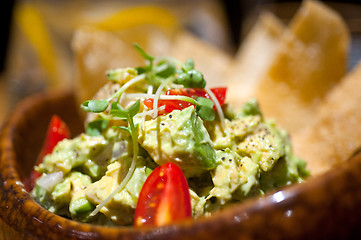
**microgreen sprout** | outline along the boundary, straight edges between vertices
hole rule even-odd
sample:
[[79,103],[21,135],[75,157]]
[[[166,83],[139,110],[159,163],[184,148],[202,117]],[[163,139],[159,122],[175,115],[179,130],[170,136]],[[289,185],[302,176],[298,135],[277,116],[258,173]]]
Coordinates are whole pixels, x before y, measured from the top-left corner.
[[186,72],[194,69],[194,61],[190,58],[188,58],[182,68],[183,71]]
[[88,112],[91,112],[98,113],[102,112],[106,110],[109,104],[109,101],[111,100],[106,99],[102,99],[100,100],[88,100],[82,103],[81,108],[82,106],[82,109]]
[[108,107],[110,102],[115,98],[118,98],[118,102],[120,97],[131,85],[132,85],[144,79],[146,75],[142,74],[135,77],[131,80],[126,83],[117,91],[110,97],[108,99],[92,100],[88,100],[82,103],[81,106],[82,109],[88,112],[100,113],[105,111]]
[[122,126],[114,126],[114,128],[117,128],[125,130],[129,132],[132,138],[133,150],[133,160],[132,165],[136,161],[139,149],[138,147],[138,143],[137,138],[138,140],[137,127],[139,125],[134,125],[134,123],[133,119],[136,114],[139,113],[140,107],[140,102],[138,99],[132,106],[127,109],[123,109],[121,105],[120,104],[116,102],[112,103],[110,113],[112,115],[115,117],[118,117],[128,121],[129,125],[128,127]]
[[155,57],[152,56],[147,53],[142,49],[138,43],[133,43],[133,45],[138,52],[147,60],[151,63],[154,61]]
[[129,125],[128,127],[120,126],[114,126],[114,128],[124,129],[130,133],[132,139],[133,151],[133,158],[131,164],[127,173],[124,178],[116,189],[100,204],[90,213],[89,217],[95,216],[100,210],[104,206],[114,197],[114,195],[123,190],[133,175],[135,170],[139,151],[138,142],[137,125],[134,125],[133,117],[139,112],[140,108],[140,102],[138,99],[132,106],[127,109],[122,108],[118,102],[113,102],[110,110],[110,114],[114,116],[128,121]]
[[[122,95],[130,86],[145,79],[153,88],[159,88],[156,92],[157,99],[165,99],[186,101],[191,103],[195,106],[198,116],[207,121],[213,121],[215,118],[215,113],[213,109],[214,101],[214,95],[212,100],[201,97],[192,98],[187,96],[163,95],[160,94],[164,86],[171,83],[182,85],[187,88],[205,88],[206,83],[202,73],[194,69],[194,63],[192,59],[188,59],[184,64],[172,58],[155,58],[144,51],[136,42],[133,47],[147,60],[147,66],[136,68],[137,75],[120,87],[113,95],[106,99],[92,100],[85,101],[81,104],[81,108],[86,111],[100,114],[97,119],[89,123],[86,129],[89,135],[95,136],[100,135],[108,127],[110,119],[122,119],[128,122],[128,126],[112,126],[115,128],[126,130],[131,136],[133,148],[133,158],[129,168],[125,176],[117,188],[102,202],[101,202],[89,216],[91,217],[97,214],[103,206],[104,206],[113,198],[115,194],[123,190],[134,173],[137,161],[139,151],[138,140],[138,124],[134,125],[134,116],[139,113],[140,107],[140,102],[139,98],[129,109],[124,109],[119,102]],[[123,71],[112,71],[108,73],[108,79],[115,81],[122,78]],[[109,114],[103,113],[109,108]],[[155,113],[159,112],[155,107]]]
[[196,107],[197,114],[204,120],[209,121],[213,121],[215,118],[215,113],[213,109],[213,105],[214,105],[213,101],[209,99],[201,97],[198,97],[197,100],[198,104]]
[[182,73],[181,71],[175,81],[176,84],[182,84],[184,87],[189,88],[203,88],[206,86],[206,82],[204,78],[202,73],[199,71],[194,69],[194,63],[192,59],[188,59],[182,67]]
[[[174,83],[182,85],[187,88],[203,88],[207,85],[203,75],[200,71],[194,69],[194,61],[188,58],[184,64],[178,61],[171,58],[161,58],[161,59],[156,66],[162,65],[166,65],[166,67],[163,71],[159,71],[154,75],[154,62],[159,59],[152,56],[147,53],[135,42],[134,46],[139,53],[149,62],[145,67],[137,68],[138,73],[146,73],[148,82],[156,87],[160,87],[161,81],[167,78],[172,77],[174,78]],[[180,66],[180,70],[176,68],[177,65]]]
[[97,136],[101,135],[103,131],[107,128],[109,121],[108,119],[102,118],[100,117],[95,120],[88,123],[86,127],[86,131],[88,135],[93,136]]

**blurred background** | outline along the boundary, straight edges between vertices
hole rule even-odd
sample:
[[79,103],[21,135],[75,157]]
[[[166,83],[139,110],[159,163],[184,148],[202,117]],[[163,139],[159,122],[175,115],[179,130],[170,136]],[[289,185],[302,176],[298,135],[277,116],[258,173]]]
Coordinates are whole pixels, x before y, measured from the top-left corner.
[[[163,0],[145,1],[138,0],[128,1],[113,1],[79,0],[75,1],[45,0],[4,0],[1,8],[3,19],[1,26],[2,37],[0,41],[0,123],[19,100],[35,92],[49,88],[60,87],[71,85],[73,80],[74,57],[71,46],[71,42],[74,30],[80,27],[91,26],[106,31],[129,34],[130,29],[137,28],[137,33],[148,30],[141,27],[145,24],[152,24],[170,36],[179,29],[185,29],[203,41],[219,49],[232,56],[236,53],[244,38],[253,25],[261,11],[268,10],[274,13],[285,23],[291,18],[300,4],[300,1],[234,0],[208,0],[190,1]],[[360,1],[327,1],[327,3],[344,17],[353,37],[349,59],[350,68],[356,63],[361,55],[361,12]]]

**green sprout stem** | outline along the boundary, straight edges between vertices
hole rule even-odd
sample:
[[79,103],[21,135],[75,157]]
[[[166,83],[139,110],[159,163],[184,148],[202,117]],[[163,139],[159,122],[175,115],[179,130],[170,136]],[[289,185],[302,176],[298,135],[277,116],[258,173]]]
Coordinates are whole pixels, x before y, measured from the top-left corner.
[[193,98],[186,96],[170,95],[160,95],[159,99],[164,100],[179,100],[188,102],[194,104],[196,106],[200,106],[200,103],[196,100]]
[[128,183],[129,181],[132,177],[135,171],[137,160],[137,158],[139,150],[138,143],[137,139],[138,137],[132,116],[128,115],[127,119],[130,127],[130,131],[132,139],[133,149],[133,156],[131,164],[126,175],[122,180],[118,187],[102,202],[89,214],[89,217],[92,217],[96,215],[101,209],[103,207],[118,193],[122,191]]
[[117,97],[119,101],[119,99],[124,92],[132,85],[144,79],[145,79],[146,75],[145,74],[141,74],[135,77],[131,80],[126,83],[116,92],[110,97],[106,100],[110,101],[115,98]]

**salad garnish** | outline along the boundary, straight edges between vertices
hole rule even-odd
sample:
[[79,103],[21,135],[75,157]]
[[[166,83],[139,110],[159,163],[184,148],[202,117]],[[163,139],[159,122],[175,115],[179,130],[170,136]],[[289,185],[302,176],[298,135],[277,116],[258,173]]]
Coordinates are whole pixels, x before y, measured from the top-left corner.
[[[88,100],[81,104],[81,108],[87,112],[102,113],[108,109],[110,103],[111,105],[109,114],[114,118],[125,119],[128,123],[129,127],[121,126],[112,126],[118,128],[128,131],[131,135],[133,147],[133,159],[126,175],[117,188],[100,204],[90,213],[90,217],[95,216],[100,210],[104,206],[113,198],[115,194],[123,190],[133,175],[135,168],[138,154],[137,129],[138,124],[135,125],[133,118],[140,110],[140,103],[139,99],[131,106],[127,109],[124,109],[119,102],[121,97],[129,87],[145,79],[152,87],[152,89],[157,88],[155,94],[147,94],[146,97],[153,97],[153,118],[157,118],[159,109],[158,104],[159,100],[182,101],[192,104],[196,107],[196,111],[199,117],[206,121],[212,121],[216,118],[213,108],[215,106],[222,120],[224,117],[221,107],[217,98],[211,90],[205,87],[206,83],[202,73],[194,69],[194,63],[192,59],[186,60],[185,65],[171,58],[163,58],[156,64],[153,63],[158,59],[146,53],[136,42],[133,47],[146,59],[147,63],[145,67],[140,67],[136,68],[139,75],[127,82],[118,90],[113,95],[106,99]],[[192,97],[181,95],[160,95],[164,87],[171,82],[189,88],[203,89],[210,97],[210,99],[198,96]],[[89,135],[99,135],[107,126],[110,118],[103,113],[101,117],[89,123],[86,128]],[[108,72],[107,76],[110,81],[115,81],[122,76],[122,71],[112,70]]]

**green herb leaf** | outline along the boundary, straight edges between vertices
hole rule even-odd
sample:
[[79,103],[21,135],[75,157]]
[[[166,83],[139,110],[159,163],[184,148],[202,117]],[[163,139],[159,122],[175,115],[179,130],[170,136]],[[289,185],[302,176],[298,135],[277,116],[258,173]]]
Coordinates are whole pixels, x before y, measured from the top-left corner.
[[166,64],[166,68],[163,70],[157,73],[157,76],[159,76],[163,78],[167,78],[175,74],[176,70],[176,69],[175,65],[169,63],[165,61],[163,61],[159,63],[158,66],[164,64]]
[[207,121],[213,121],[215,118],[215,114],[213,109],[212,108],[204,107],[199,107],[197,110],[198,115],[204,120]]
[[160,85],[164,79],[162,77],[158,76],[155,74],[147,74],[146,79],[147,80],[149,84],[153,85],[153,86],[156,90]]
[[127,109],[122,108],[122,106],[117,102],[113,102],[111,106],[110,114],[116,117],[117,117],[125,119],[130,120],[128,119],[133,117],[139,112],[140,108],[140,100],[138,99],[134,104]]
[[128,115],[127,111],[123,108],[122,107],[118,102],[113,102],[111,105],[110,114],[116,117],[122,118],[124,119],[128,119]]
[[134,130],[138,127],[139,124],[137,124],[133,126],[130,124],[131,125],[127,127],[123,126],[113,126],[113,128],[125,130],[131,134],[132,136],[133,134],[133,130],[131,129],[135,129]]
[[145,67],[137,67],[135,68],[137,72],[139,75],[145,73],[149,71],[149,68]]
[[194,69],[194,63],[193,59],[189,58],[188,58],[182,68],[184,72],[187,72],[193,69]]
[[214,104],[213,101],[207,98],[201,97],[197,97],[196,99],[199,104],[203,106],[210,107],[208,108],[213,108]]
[[140,108],[140,100],[138,99],[135,103],[126,110],[129,115],[129,117],[133,117],[139,112]]
[[113,128],[125,130],[131,134],[132,134],[132,131],[130,127],[120,126],[113,126]]
[[213,121],[215,118],[215,113],[213,109],[213,106],[214,104],[212,100],[205,98],[199,97],[196,99],[199,104],[196,109],[197,113],[203,120],[208,121]]
[[91,122],[90,121],[86,127],[86,131],[88,135],[93,136],[97,136],[101,135],[103,131],[107,128],[109,121],[109,120],[101,118],[100,118]]
[[253,116],[258,115],[262,117],[262,113],[259,106],[258,102],[255,98],[251,98],[250,100],[243,105],[240,113],[239,114],[239,115],[244,116]]
[[82,109],[88,112],[93,112],[98,113],[102,112],[106,110],[109,104],[109,101],[105,99],[101,99],[103,100],[88,100],[82,103],[81,108],[82,106]]

